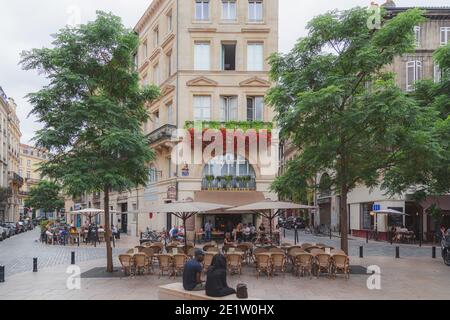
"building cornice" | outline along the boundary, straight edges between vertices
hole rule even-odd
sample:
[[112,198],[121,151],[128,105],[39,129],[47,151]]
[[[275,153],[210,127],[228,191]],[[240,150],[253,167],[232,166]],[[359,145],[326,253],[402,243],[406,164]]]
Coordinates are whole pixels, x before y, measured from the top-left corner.
[[147,9],[134,28],[134,31],[140,34],[142,30],[146,23],[155,15],[162,4],[165,0],[153,0],[153,1]]

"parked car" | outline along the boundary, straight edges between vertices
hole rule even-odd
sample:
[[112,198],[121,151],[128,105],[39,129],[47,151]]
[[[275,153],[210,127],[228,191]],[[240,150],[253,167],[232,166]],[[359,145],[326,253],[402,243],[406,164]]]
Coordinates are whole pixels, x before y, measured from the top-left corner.
[[8,238],[7,234],[9,233],[9,230],[5,228],[0,226],[0,241],[6,240]]
[[0,226],[7,229],[8,231],[8,235],[7,233],[8,238],[15,235],[16,233],[16,229],[15,224],[7,223],[3,223],[1,224],[0,225]]

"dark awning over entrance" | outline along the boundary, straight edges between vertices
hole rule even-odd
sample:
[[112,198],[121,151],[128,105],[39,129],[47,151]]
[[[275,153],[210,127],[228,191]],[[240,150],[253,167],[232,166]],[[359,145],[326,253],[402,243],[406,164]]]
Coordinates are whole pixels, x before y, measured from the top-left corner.
[[446,211],[450,211],[450,195],[444,195],[440,196],[430,196],[420,203],[420,204],[425,211],[433,205],[436,204],[436,206],[442,210]]
[[[252,191],[199,191],[195,193],[195,201],[211,203],[220,203],[225,205],[234,206],[241,206],[266,200],[262,192]],[[215,213],[228,214],[235,214],[240,212],[229,212],[222,210]],[[211,215],[211,212],[207,213]]]

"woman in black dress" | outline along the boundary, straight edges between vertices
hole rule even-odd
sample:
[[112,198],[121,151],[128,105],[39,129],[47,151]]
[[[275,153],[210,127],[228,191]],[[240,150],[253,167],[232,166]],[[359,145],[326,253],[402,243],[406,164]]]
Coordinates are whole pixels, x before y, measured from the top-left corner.
[[222,255],[219,254],[213,257],[212,263],[207,273],[206,288],[206,295],[212,297],[223,297],[234,294],[236,293],[235,289],[228,287],[226,279],[227,275],[226,266],[226,258]]

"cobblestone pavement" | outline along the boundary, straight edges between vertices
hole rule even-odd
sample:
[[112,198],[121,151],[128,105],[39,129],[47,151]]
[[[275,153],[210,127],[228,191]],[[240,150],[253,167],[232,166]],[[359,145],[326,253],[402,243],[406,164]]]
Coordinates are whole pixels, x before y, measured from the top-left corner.
[[[395,256],[395,247],[400,246],[400,257],[432,257],[432,250],[431,245],[423,245],[421,248],[418,243],[416,244],[391,244],[387,242],[378,242],[370,240],[367,244],[365,239],[351,237],[349,240],[349,255],[354,256],[359,256],[359,247],[364,246],[364,256]],[[303,231],[299,231],[299,243],[322,243],[338,248],[340,247],[340,238],[338,234],[334,234],[330,240],[329,236],[316,236],[309,234],[307,234]],[[283,241],[291,242],[294,243],[294,230],[286,230],[286,237]],[[436,245],[436,251],[437,259],[441,257],[440,245]]]
[[[76,262],[82,262],[101,259],[106,259],[106,250],[104,246],[92,247],[55,246],[43,244],[38,241],[39,235],[39,229],[33,229],[35,230],[17,235],[0,243],[0,265],[5,266],[5,272],[6,276],[10,276],[14,274],[31,271],[33,267],[33,258],[38,257],[38,269],[45,268],[65,264],[70,264],[71,260],[71,252],[75,251]],[[113,255],[116,259],[119,254],[127,250],[123,247],[113,249]]]

